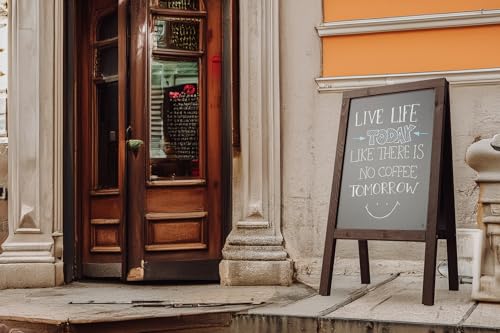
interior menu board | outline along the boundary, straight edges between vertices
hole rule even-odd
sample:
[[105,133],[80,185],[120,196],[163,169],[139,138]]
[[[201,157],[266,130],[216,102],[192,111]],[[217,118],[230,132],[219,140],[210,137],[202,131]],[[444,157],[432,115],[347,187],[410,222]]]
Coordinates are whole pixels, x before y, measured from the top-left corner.
[[173,150],[172,155],[179,159],[190,160],[194,160],[198,159],[199,142],[199,108],[197,84],[192,83],[174,86],[165,89],[163,112],[163,128],[166,141]]
[[435,89],[430,89],[354,98],[350,102],[337,220],[337,228],[342,229],[416,230],[426,230],[427,220],[434,112],[435,106]]
[[200,48],[199,44],[200,19],[196,19],[186,18],[188,19],[156,17],[154,24],[153,41],[155,47],[162,48],[193,51],[198,51]]

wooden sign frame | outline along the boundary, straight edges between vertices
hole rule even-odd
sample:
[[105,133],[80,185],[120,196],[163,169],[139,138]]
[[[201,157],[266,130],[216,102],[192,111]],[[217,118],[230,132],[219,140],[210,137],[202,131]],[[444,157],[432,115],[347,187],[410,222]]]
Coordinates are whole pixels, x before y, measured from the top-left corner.
[[[445,239],[447,243],[449,290],[459,290],[458,277],[455,218],[451,131],[448,91],[448,82],[443,78],[423,81],[355,90],[344,93],[339,128],[332,187],[321,278],[319,295],[330,295],[332,280],[336,243],[336,239],[347,239],[358,240],[361,280],[362,284],[370,284],[368,245],[368,240],[381,240],[425,242],[425,254],[422,303],[426,305],[434,305],[437,245],[439,239]],[[365,229],[337,229],[337,221],[346,141],[351,99],[355,98],[421,90],[426,89],[435,89],[435,101],[433,131],[430,166],[430,177],[426,230],[387,230]]]

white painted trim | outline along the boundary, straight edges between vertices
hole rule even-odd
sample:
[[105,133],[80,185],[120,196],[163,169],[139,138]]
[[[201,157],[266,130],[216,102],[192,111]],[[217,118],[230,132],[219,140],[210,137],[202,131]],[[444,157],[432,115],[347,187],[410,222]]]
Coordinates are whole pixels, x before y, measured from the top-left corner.
[[464,70],[452,71],[444,71],[426,72],[410,73],[390,74],[374,75],[350,76],[324,77],[316,79],[319,92],[341,92],[347,90],[367,87],[409,82],[413,81],[437,78],[445,77],[450,83],[450,85],[459,86],[484,85],[489,84],[500,84],[500,68],[489,68],[485,69]]
[[60,0],[54,1],[54,92],[54,175],[54,219],[53,232],[62,235],[63,229],[63,132],[64,126],[63,122],[64,96],[64,89],[63,85],[64,79],[63,71],[64,57],[64,3]]
[[428,29],[475,26],[496,24],[500,24],[500,9],[484,10],[421,15],[366,19],[337,21],[323,23],[317,26],[317,30],[320,37],[360,34],[378,33],[394,31],[402,31]]

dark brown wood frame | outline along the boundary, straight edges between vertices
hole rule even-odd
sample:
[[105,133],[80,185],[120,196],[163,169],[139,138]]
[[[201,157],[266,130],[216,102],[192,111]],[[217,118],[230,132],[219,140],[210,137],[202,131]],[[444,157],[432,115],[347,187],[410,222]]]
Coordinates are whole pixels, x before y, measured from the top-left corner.
[[[343,98],[336,153],[323,261],[319,294],[324,295],[330,295],[332,282],[336,243],[336,239],[349,239],[358,240],[361,274],[361,283],[366,284],[370,283],[368,247],[368,240],[416,241],[426,243],[422,303],[426,305],[434,305],[437,239],[447,239],[447,246],[449,277],[449,290],[458,290],[458,278],[453,181],[450,115],[448,97],[448,82],[444,79],[435,79],[410,83],[379,87],[360,89],[344,93]],[[350,105],[351,99],[361,97],[418,90],[435,89],[435,105],[431,159],[431,166],[427,220],[426,229],[421,231],[417,230],[377,230],[355,229],[337,229],[337,218],[347,131]],[[438,225],[438,219],[443,222]]]
[[[117,38],[100,42],[96,42],[96,23],[91,23],[90,8],[86,1],[74,1],[74,18],[75,36],[72,45],[67,46],[73,48],[73,73],[74,81],[70,83],[72,87],[73,99],[73,168],[73,175],[75,183],[73,188],[74,244],[75,251],[74,266],[74,278],[79,279],[83,277],[85,258],[83,247],[86,245],[84,239],[91,239],[92,228],[83,222],[90,221],[91,216],[90,212],[91,198],[104,197],[110,198],[120,196],[124,199],[124,193],[118,189],[126,187],[126,171],[119,171],[117,189],[96,189],[97,176],[95,132],[91,131],[92,126],[86,127],[82,124],[89,124],[96,121],[95,80],[92,71],[92,65],[93,51],[96,46],[107,44],[111,41],[119,46],[118,61],[118,83],[119,95],[118,108],[125,110],[127,105],[126,95],[127,85],[126,66],[127,68],[126,48],[127,38],[126,33],[119,34]],[[105,249],[98,249],[100,263],[121,262],[126,254],[126,245],[125,222],[123,218],[125,214],[125,205],[122,205],[121,214],[122,220],[120,224],[118,234],[120,247]],[[127,8],[125,0],[119,0],[114,8],[100,9],[94,19],[103,16],[117,9],[119,31],[126,31]],[[125,150],[125,132],[118,129],[119,152]],[[119,127],[124,127],[126,123],[126,116],[124,112],[119,112]],[[119,153],[119,164],[125,165],[125,153]],[[88,160],[84,160],[83,155],[91,159],[91,167],[88,166]],[[83,110],[89,110],[89,112],[80,112]]]
[[232,140],[232,147],[238,151],[241,149],[240,134],[240,123],[239,102],[240,104],[239,95],[240,88],[239,79],[239,23],[238,25],[239,17],[239,4],[238,0],[229,0],[229,10],[231,17],[230,21],[231,27],[229,34],[230,35],[229,44],[231,63],[231,67],[230,82],[232,98],[231,102],[232,134],[231,140]]
[[[129,193],[134,193],[136,200],[129,204],[128,215],[130,221],[143,221],[146,194],[150,189],[180,185],[188,187],[201,185],[221,191],[217,180],[222,176],[220,158],[207,173],[207,156],[219,156],[222,144],[220,135],[213,130],[206,136],[207,128],[221,128],[222,115],[217,123],[216,118],[207,116],[210,111],[215,111],[221,104],[221,98],[204,93],[204,87],[220,84],[213,75],[207,78],[208,65],[215,65],[214,59],[209,59],[209,55],[214,53],[213,46],[202,44],[202,52],[169,51],[153,50],[149,53],[148,41],[135,33],[137,29],[131,28],[130,52],[135,55],[135,60],[130,69],[131,90],[130,95],[131,110],[129,122],[133,130],[133,137],[148,142],[149,132],[149,122],[146,122],[137,110],[143,110],[143,114],[148,114],[149,97],[141,94],[140,90],[133,87],[149,87],[150,56],[158,56],[164,59],[170,57],[199,58],[200,88],[200,138],[207,136],[207,142],[200,146],[200,179],[171,182],[167,180],[149,181],[149,170],[146,166],[149,156],[149,149],[140,149],[137,153],[128,155],[129,161]],[[222,210],[219,206],[221,194],[214,197],[208,196],[207,205],[208,211],[212,212],[212,221],[217,222],[208,227],[221,230],[211,238],[207,249],[193,249],[189,252],[200,257],[195,266],[191,265],[185,253],[177,252],[162,253],[154,251],[144,252],[144,236],[147,232],[146,223],[129,223],[128,238],[127,280],[131,281],[147,279],[151,280],[181,278],[197,270],[201,280],[211,280],[218,279],[218,270],[214,272],[218,265],[221,255],[223,236]],[[150,7],[147,0],[130,0],[131,10],[130,27],[147,26],[155,16],[195,16],[201,19],[202,33],[207,30],[207,19],[206,0],[200,2],[200,10],[194,13],[190,12]],[[177,269],[168,269],[158,261],[171,260],[176,262]],[[134,276],[135,272],[140,272],[140,266],[143,270],[143,275]]]
[[[65,234],[65,278],[67,282],[83,278],[82,237],[83,228],[82,217],[82,210],[85,205],[82,187],[84,168],[82,168],[81,151],[86,148],[81,144],[81,137],[83,129],[80,124],[82,114],[81,109],[90,107],[88,102],[82,100],[82,95],[89,93],[90,85],[84,84],[81,80],[82,75],[86,75],[85,67],[90,66],[85,55],[88,51],[82,48],[82,36],[89,39],[90,27],[85,24],[82,15],[86,16],[86,1],[76,0],[67,0],[65,8],[65,24],[71,30],[65,30],[66,46],[65,69],[67,74],[65,88],[65,127],[66,137],[65,164],[65,201],[65,228],[72,231]],[[237,92],[238,82],[238,37],[237,33],[238,18],[233,16],[230,21],[231,33],[224,35],[231,40],[225,47],[230,45],[230,53],[226,50],[224,54],[231,57],[224,66],[231,64],[231,82],[227,82],[223,92],[227,94],[233,94],[231,107],[223,109],[227,113],[237,114],[238,108],[238,96]],[[130,24],[146,24],[148,19],[147,12],[143,9],[149,7],[149,0],[120,0],[119,10],[123,19],[125,13],[134,13],[134,15],[127,14]],[[138,237],[142,237],[143,230],[131,228],[126,222],[128,230],[123,228],[122,249],[122,278],[127,275],[127,267],[136,267],[141,264],[130,260],[135,249],[131,246],[130,253],[127,244],[133,243]],[[139,65],[129,69],[128,75],[122,78],[138,85],[147,84],[149,75],[147,67],[143,62],[143,66]],[[127,101],[120,100],[129,104],[127,110],[136,109],[148,111],[140,92],[132,90],[129,94],[137,94],[134,98],[128,97]],[[141,119],[127,119],[127,123],[133,123],[135,127],[134,136],[143,137],[149,135],[145,128],[149,124]],[[125,185],[129,189],[145,182],[144,173],[135,173],[129,168],[126,173],[135,175],[131,178],[127,177]],[[224,210],[221,236],[222,240],[227,236],[231,223],[231,215]],[[138,39],[123,35],[123,38],[129,39],[127,50],[128,55],[134,51],[141,51],[141,45],[137,45]],[[230,197],[231,179],[230,173],[223,173],[223,192]],[[231,9],[232,16],[237,14],[237,0],[224,0],[224,5]],[[201,263],[199,269],[202,272],[212,268],[212,263]],[[150,61],[145,47],[138,61]],[[231,131],[231,123],[224,122],[225,131]],[[231,139],[226,141],[223,137],[224,147],[231,147]],[[144,196],[141,192],[135,199],[142,203]],[[229,160],[228,155],[224,155],[222,164]],[[128,214],[139,214],[142,212],[131,210]],[[131,3],[137,7],[129,9],[127,8]],[[230,207],[230,200],[225,199],[226,204]],[[226,154],[231,154],[231,150],[227,149]],[[128,24],[122,20],[120,24]],[[180,16],[185,12],[178,12]]]

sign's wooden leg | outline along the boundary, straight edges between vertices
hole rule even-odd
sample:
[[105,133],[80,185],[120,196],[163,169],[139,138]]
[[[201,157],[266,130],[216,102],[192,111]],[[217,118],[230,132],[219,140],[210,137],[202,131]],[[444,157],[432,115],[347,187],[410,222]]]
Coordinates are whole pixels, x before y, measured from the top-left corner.
[[319,294],[323,296],[329,296],[331,292],[332,279],[333,275],[333,271],[335,255],[336,244],[336,240],[333,235],[333,230],[328,230],[326,238],[324,255],[323,260],[321,277],[320,284]]
[[449,290],[459,290],[458,268],[457,257],[456,225],[455,216],[453,171],[452,154],[451,129],[450,124],[450,117],[449,110],[447,110],[445,132],[445,158],[442,178],[444,179],[442,186],[446,188],[441,189],[442,193],[447,193],[447,200],[443,200],[444,208],[447,221],[446,222],[446,234],[447,250],[448,268]]
[[449,290],[459,290],[458,268],[457,257],[457,249],[455,232],[454,230],[449,232],[447,239],[447,248],[448,268]]
[[360,263],[361,281],[362,284],[370,284],[370,274],[369,261],[368,244],[367,240],[358,240],[359,256]]
[[425,251],[424,275],[423,280],[423,292],[422,303],[429,306],[434,305],[435,286],[436,268],[437,242],[437,236],[434,232],[434,237],[429,237],[426,242]]

